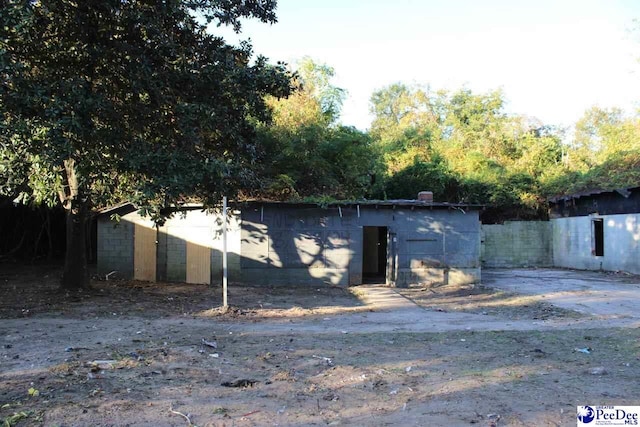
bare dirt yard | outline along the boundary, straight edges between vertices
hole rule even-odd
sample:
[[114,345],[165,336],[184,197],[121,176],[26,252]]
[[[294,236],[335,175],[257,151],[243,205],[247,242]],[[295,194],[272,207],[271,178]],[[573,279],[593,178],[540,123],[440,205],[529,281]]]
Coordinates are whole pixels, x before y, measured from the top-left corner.
[[[230,311],[221,311],[221,287],[123,281],[95,281],[91,291],[69,294],[57,291],[59,269],[0,264],[0,423],[10,426],[300,426],[346,425],[363,426],[576,426],[576,405],[638,405],[640,369],[640,314],[611,317],[590,309],[589,302],[568,290],[579,309],[528,293],[520,294],[508,285],[524,274],[529,280],[570,274],[564,271],[497,272],[482,285],[395,290],[371,285],[346,289],[331,287],[256,287],[232,284],[229,291]],[[625,291],[640,291],[639,280],[601,274],[596,277]],[[544,281],[536,289],[544,296]],[[579,280],[577,271],[570,280]]]

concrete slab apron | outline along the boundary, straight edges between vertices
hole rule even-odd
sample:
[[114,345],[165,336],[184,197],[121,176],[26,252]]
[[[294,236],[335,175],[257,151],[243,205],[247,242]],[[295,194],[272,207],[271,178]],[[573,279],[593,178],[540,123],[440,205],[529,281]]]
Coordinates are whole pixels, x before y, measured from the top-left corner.
[[563,308],[574,310],[584,314],[591,315],[598,319],[640,319],[640,280],[635,276],[621,276],[598,272],[551,269],[507,269],[503,270],[483,270],[483,283],[491,287],[521,294],[539,296],[541,300]]

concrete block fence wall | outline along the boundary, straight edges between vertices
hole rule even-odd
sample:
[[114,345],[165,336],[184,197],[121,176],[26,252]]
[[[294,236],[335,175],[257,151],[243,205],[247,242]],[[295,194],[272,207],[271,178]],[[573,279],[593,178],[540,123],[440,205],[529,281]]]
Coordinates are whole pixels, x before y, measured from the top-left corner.
[[489,268],[545,267],[553,267],[552,225],[551,221],[507,221],[502,224],[482,224],[482,266]]
[[[640,275],[640,214],[627,214],[605,215],[592,214],[585,216],[554,218],[549,221],[532,221],[506,222],[502,224],[482,224],[482,266],[488,268],[555,267],[588,270],[621,271]],[[593,222],[600,222],[603,231],[597,233]],[[600,239],[601,255],[596,250],[596,239]]]

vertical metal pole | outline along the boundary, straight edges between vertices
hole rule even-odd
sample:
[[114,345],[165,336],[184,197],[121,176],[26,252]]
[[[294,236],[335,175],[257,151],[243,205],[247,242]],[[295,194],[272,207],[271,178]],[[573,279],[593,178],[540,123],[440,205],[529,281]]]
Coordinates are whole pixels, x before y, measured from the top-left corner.
[[446,266],[447,265],[447,261],[446,244],[446,229],[443,228],[442,232],[443,256],[443,262],[445,265]]
[[223,276],[222,280],[223,288],[223,307],[228,307],[227,286],[228,273],[227,266],[227,198],[225,195],[223,198],[222,223],[223,239],[222,264]]

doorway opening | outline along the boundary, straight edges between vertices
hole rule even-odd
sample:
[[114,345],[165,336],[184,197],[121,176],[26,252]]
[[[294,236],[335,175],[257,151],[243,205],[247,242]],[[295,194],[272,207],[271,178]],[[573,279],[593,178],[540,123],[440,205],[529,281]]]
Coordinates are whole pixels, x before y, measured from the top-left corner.
[[385,283],[386,279],[387,265],[387,249],[388,227],[366,226],[363,229],[363,283]]
[[603,219],[592,219],[593,229],[593,254],[596,256],[604,256],[604,226]]

